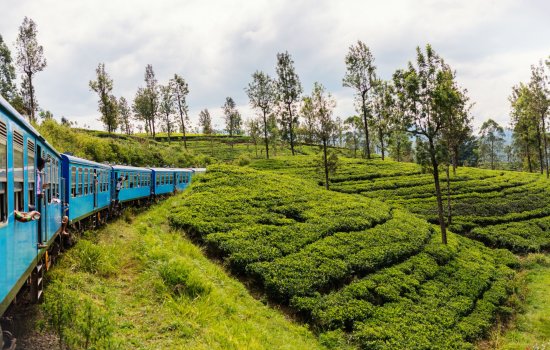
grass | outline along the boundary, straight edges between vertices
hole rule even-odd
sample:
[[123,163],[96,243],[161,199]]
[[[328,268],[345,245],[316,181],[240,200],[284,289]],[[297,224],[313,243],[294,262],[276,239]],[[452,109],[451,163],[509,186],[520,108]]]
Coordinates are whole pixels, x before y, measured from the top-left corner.
[[[73,321],[65,331],[67,341],[76,349],[83,348],[87,326],[78,320],[90,320],[84,316],[91,313],[107,330],[103,335],[104,339],[96,343],[99,348],[144,349],[324,349],[318,339],[303,326],[298,325],[278,311],[253,298],[240,282],[228,276],[222,268],[206,258],[201,250],[178,232],[170,230],[165,223],[170,211],[181,203],[181,198],[174,197],[127,222],[121,219],[108,225],[98,232],[92,232],[78,242],[64,257],[49,275],[50,281],[46,290],[45,310],[55,310],[55,299],[63,297],[65,305],[70,304],[74,306],[69,313]],[[87,312],[86,305],[92,305],[93,312]]]
[[524,273],[525,293],[524,311],[518,314],[507,331],[495,341],[496,348],[504,350],[523,350],[527,349],[534,350],[550,349],[550,300],[547,293],[550,289],[550,259],[549,255],[533,254],[526,258],[524,264],[527,268]]

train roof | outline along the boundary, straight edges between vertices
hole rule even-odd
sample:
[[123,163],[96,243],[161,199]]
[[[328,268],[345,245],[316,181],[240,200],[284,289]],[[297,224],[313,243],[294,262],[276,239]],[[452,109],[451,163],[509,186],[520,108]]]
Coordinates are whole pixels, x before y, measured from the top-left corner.
[[140,171],[151,172],[151,168],[137,167],[122,165],[112,165],[112,167],[114,170],[131,171]]
[[6,101],[0,94],[0,106],[12,115],[11,118],[24,128],[30,133],[40,140],[54,152],[58,156],[60,156],[60,153],[56,151],[54,147],[50,145],[36,129],[16,110],[11,105],[8,101]]
[[174,171],[183,172],[192,172],[192,170],[188,168],[164,168],[154,167],[150,169],[156,172],[176,172]]
[[72,155],[63,153],[61,156],[63,157],[61,158],[66,158],[70,163],[74,163],[99,167],[106,169],[111,169],[111,165],[104,164],[77,157]]

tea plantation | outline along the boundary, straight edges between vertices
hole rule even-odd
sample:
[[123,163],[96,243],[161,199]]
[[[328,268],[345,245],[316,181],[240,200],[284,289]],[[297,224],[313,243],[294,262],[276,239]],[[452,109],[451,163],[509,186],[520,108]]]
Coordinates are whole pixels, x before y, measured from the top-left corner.
[[[450,183],[452,222],[450,229],[454,232],[479,240],[491,247],[506,248],[517,253],[544,251],[550,249],[550,181],[540,174],[504,171],[495,171],[472,168],[458,168],[456,175],[450,174]],[[377,160],[341,159],[339,168],[331,180],[331,190],[343,193],[361,195],[366,197],[379,199],[390,205],[402,207],[411,212],[420,215],[432,223],[437,223],[437,208],[432,174],[422,172],[420,167],[416,164]],[[278,173],[293,174],[316,182],[322,177],[317,174],[317,167],[313,158],[300,157],[298,160],[288,157],[275,160],[255,160],[252,165],[255,169],[270,169]],[[441,186],[444,191],[445,209],[447,209],[447,186],[444,172],[441,172]]]
[[[263,289],[270,299],[288,306],[320,333],[320,338],[326,346],[337,348],[348,342],[365,349],[471,349],[473,342],[486,334],[497,315],[511,312],[505,303],[512,292],[514,272],[510,267],[517,266],[517,260],[508,250],[490,249],[478,242],[450,233],[448,246],[441,245],[439,233],[425,220],[403,209],[408,199],[405,195],[391,195],[390,182],[409,179],[428,180],[415,165],[373,162],[368,171],[363,163],[351,160],[340,168],[332,186],[342,193],[324,190],[313,181],[317,178],[314,165],[300,156],[300,162],[289,159],[254,163],[254,167],[279,168],[279,173],[292,173],[292,176],[240,167],[218,165],[209,167],[208,172],[197,180],[173,210],[169,223],[206,244],[211,254],[225,258],[229,267],[237,274],[245,277]],[[469,176],[483,188],[487,172],[472,172]],[[375,185],[385,202],[363,195]],[[425,191],[411,197],[421,203],[429,198],[427,186]],[[429,217],[428,206],[423,207],[419,204],[416,211]],[[463,181],[457,178],[452,183],[457,189]],[[516,186],[535,184],[538,179],[531,181]]]

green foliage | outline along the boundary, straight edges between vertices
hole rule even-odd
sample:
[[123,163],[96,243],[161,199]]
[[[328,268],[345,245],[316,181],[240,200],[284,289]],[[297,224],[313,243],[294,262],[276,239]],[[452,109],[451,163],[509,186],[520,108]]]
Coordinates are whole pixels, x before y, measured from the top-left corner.
[[[169,223],[206,242],[211,251],[225,257],[233,270],[250,278],[263,287],[268,295],[300,312],[321,334],[320,341],[330,349],[345,346],[349,339],[361,348],[393,349],[428,348],[454,348],[473,349],[472,343],[487,333],[497,314],[507,310],[504,306],[513,289],[509,285],[515,274],[508,266],[518,266],[517,259],[507,251],[491,250],[472,240],[450,234],[448,246],[441,245],[434,229],[427,222],[400,209],[394,209],[379,201],[360,196],[324,191],[314,184],[294,177],[236,167],[220,165],[209,167],[208,172],[196,182],[175,209]],[[316,165],[314,160],[285,159],[254,161],[253,166],[305,174],[312,180],[311,170]],[[383,178],[391,168],[373,161],[379,168],[371,179]],[[419,168],[404,165],[401,171],[416,176]],[[346,175],[360,177],[348,168]],[[354,161],[345,160],[346,165],[355,166]],[[339,179],[342,184],[345,176],[341,173]]]
[[[547,180],[542,175],[505,171],[494,171],[471,168],[459,168],[456,175],[451,174],[450,181],[453,222],[450,228],[453,232],[460,233],[481,241],[490,246],[509,249],[514,252],[522,253],[548,250],[550,246],[550,197]],[[421,216],[433,224],[438,222],[435,190],[432,175],[423,173],[419,165],[373,160],[367,162],[363,160],[340,158],[338,170],[331,178],[331,187],[333,191],[351,194],[358,194],[371,198],[384,200],[387,204],[401,207]],[[295,175],[318,182],[317,169],[313,157],[296,159],[281,158],[269,162],[262,160],[254,160],[250,166],[259,169],[268,169],[280,173]]]
[[66,346],[71,349],[115,349],[119,348],[117,341],[113,338],[114,322],[114,316],[109,306],[101,306],[88,296],[83,296],[73,291],[66,288],[60,281],[55,281],[48,286],[48,291],[42,309],[46,317],[47,326],[58,336],[59,340],[60,350]]
[[191,298],[195,298],[208,293],[211,291],[211,286],[203,282],[202,278],[195,273],[191,267],[187,265],[185,260],[176,258],[171,260],[161,262],[158,267],[158,272],[165,284],[171,291],[177,295],[186,295]]

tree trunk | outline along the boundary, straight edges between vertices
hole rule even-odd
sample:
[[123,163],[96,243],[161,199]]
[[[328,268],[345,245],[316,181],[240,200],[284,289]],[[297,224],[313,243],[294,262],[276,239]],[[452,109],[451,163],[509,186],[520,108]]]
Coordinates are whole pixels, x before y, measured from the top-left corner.
[[447,205],[448,209],[447,214],[448,215],[447,226],[451,225],[452,221],[452,217],[451,198],[450,179],[450,167],[448,163],[446,166],[446,171],[447,191]]
[[401,143],[399,139],[396,142],[397,159],[398,162],[401,162]]
[[443,210],[443,206],[441,192],[439,180],[438,163],[436,157],[436,151],[432,139],[429,139],[430,153],[433,170],[433,176],[435,185],[437,201],[438,209],[438,214],[441,231],[442,239],[442,244],[447,244],[446,226],[445,224]]
[[383,161],[385,157],[385,148],[383,138],[383,132],[381,128],[379,128],[379,136],[381,148],[381,157]]
[[358,146],[357,148],[358,141],[356,137],[354,135],[354,158],[358,157],[357,156],[357,150]]
[[294,157],[295,153],[294,149],[293,130],[293,121],[291,104],[287,104],[288,108],[289,116],[289,124],[290,142],[292,154]]
[[30,107],[31,108],[30,115],[30,120],[32,121],[36,121],[35,116],[35,107],[34,94],[34,90],[32,82],[32,75],[31,73],[27,73],[27,75],[29,82],[29,87]]
[[456,176],[456,171],[458,164],[458,152],[459,154],[458,146],[454,146],[453,148],[452,161],[453,171],[453,175]]
[[324,138],[323,140],[324,162],[325,181],[325,186],[326,190],[329,190],[329,179],[328,170],[327,151],[327,142]]
[[362,93],[362,104],[363,116],[365,132],[366,140],[366,153],[367,159],[371,159],[370,145],[369,134],[367,119],[367,110],[365,98],[367,91],[366,91]]
[[268,141],[267,128],[267,124],[266,113],[264,109],[263,113],[264,127],[264,136],[266,152],[266,159],[269,159],[269,150]]
[[526,149],[528,162],[529,172],[532,173],[533,171],[531,161],[530,149],[528,141],[527,141],[526,145]]
[[543,152],[542,151],[542,138],[541,133],[540,126],[537,122],[537,143],[539,155],[540,171],[541,174],[545,173],[544,172]]
[[495,143],[492,139],[491,142],[491,170],[495,170],[495,148],[494,143]]
[[543,112],[541,115],[542,128],[542,132],[544,143],[544,160],[546,171],[546,176],[548,179],[550,175],[549,173],[548,154],[547,138],[546,131],[545,120],[545,116]]
[[186,129],[184,124],[182,124],[183,128],[182,126],[183,134],[184,147],[187,151],[186,138]]

